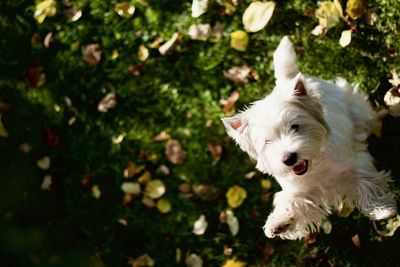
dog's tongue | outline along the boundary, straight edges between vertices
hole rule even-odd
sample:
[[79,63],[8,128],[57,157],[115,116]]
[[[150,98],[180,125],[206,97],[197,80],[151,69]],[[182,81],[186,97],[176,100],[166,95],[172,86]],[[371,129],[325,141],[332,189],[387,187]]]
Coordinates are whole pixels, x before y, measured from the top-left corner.
[[307,163],[305,160],[297,164],[293,167],[293,172],[297,175],[303,175],[307,170]]

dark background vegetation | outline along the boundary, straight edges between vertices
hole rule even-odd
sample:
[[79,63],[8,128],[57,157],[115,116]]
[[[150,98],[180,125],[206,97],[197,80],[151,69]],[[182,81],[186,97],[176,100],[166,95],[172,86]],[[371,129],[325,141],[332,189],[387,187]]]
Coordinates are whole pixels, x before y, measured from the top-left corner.
[[[379,19],[372,27],[362,19],[352,22],[357,29],[349,46],[342,48],[338,42],[340,35],[348,26],[343,20],[323,37],[313,36],[310,32],[319,23],[313,14],[317,1],[278,1],[272,19],[262,31],[249,34],[250,44],[244,53],[230,48],[230,32],[243,29],[241,17],[250,1],[240,1],[236,13],[225,15],[223,1],[210,1],[208,12],[198,18],[190,17],[191,1],[175,0],[149,0],[147,6],[138,1],[131,1],[136,7],[135,15],[127,19],[114,12],[115,1],[91,0],[76,0],[71,3],[83,12],[82,18],[72,23],[62,14],[69,1],[58,1],[56,15],[39,24],[34,20],[35,2],[20,0],[2,0],[0,4],[0,81],[1,119],[10,136],[0,138],[0,266],[128,266],[127,260],[148,253],[157,266],[185,266],[185,256],[194,252],[202,258],[205,266],[221,266],[227,259],[236,258],[252,266],[400,266],[400,237],[398,233],[388,239],[380,237],[369,220],[355,210],[347,219],[332,215],[333,230],[329,235],[319,234],[310,241],[285,241],[265,238],[261,228],[272,204],[259,182],[267,176],[260,174],[249,180],[244,176],[254,169],[254,163],[228,139],[220,119],[224,114],[220,100],[228,98],[234,89],[239,90],[238,110],[267,93],[273,86],[272,53],[283,35],[289,35],[297,48],[300,67],[303,72],[330,79],[338,75],[358,84],[374,103],[382,104],[383,96],[390,87],[391,69],[399,70],[400,2],[385,0],[367,1],[368,7],[378,7]],[[124,193],[119,189],[125,179],[123,173],[128,162],[145,166],[154,179],[161,179],[166,185],[165,197],[172,203],[172,211],[165,214],[143,205],[139,196],[127,205],[122,202]],[[394,192],[400,197],[400,167],[398,160],[400,125],[396,118],[387,117],[384,121],[382,138],[371,138],[370,148],[379,168],[392,171]],[[241,231],[233,237],[226,226],[219,221],[220,212],[229,208],[224,194],[232,185],[239,185],[247,190],[247,198],[234,212],[239,221]],[[127,70],[142,63],[137,56],[139,44],[149,45],[158,35],[167,41],[174,32],[181,34],[178,43],[170,55],[162,56],[157,49],[150,49],[150,56],[137,76]],[[187,33],[190,24],[222,22],[225,31],[218,43],[191,40]],[[157,142],[153,138],[163,131],[179,141],[187,156],[181,165],[173,165],[165,156],[165,141]],[[249,65],[258,73],[259,79],[243,84],[234,83],[224,77],[223,71],[239,65]],[[184,198],[178,186],[185,182],[191,185],[210,185],[217,193],[211,202],[194,195]],[[102,58],[97,66],[90,66],[82,60],[81,47],[91,43],[101,44]],[[97,104],[109,91],[117,95],[117,106],[105,113],[97,111]],[[43,85],[34,87],[26,72],[33,66],[42,66],[46,79]],[[204,235],[197,236],[192,233],[193,223],[203,213],[210,224]],[[41,43],[33,45],[31,39],[35,33],[44,38],[50,31],[55,39],[48,48]],[[220,161],[216,160],[207,148],[207,144],[220,145],[223,149]],[[37,160],[48,155],[52,161],[48,170],[38,169]],[[50,191],[40,189],[44,175],[51,175],[53,182]],[[101,189],[101,198],[95,199],[90,192],[94,184]],[[21,143],[31,143],[32,151],[23,154],[19,148]],[[166,176],[156,171],[162,165],[168,166],[170,173]],[[121,134],[125,135],[122,143],[114,144],[112,139]],[[362,244],[358,248],[351,240],[357,234]],[[232,255],[224,255],[224,247],[232,249]],[[176,252],[179,247],[182,257],[177,263]],[[273,183],[270,193],[279,190],[279,186]],[[84,177],[90,177],[88,184],[81,184]],[[68,122],[73,116],[77,120],[71,126]],[[115,60],[112,56],[114,50],[120,54]],[[122,218],[126,220],[127,226],[117,222]]]

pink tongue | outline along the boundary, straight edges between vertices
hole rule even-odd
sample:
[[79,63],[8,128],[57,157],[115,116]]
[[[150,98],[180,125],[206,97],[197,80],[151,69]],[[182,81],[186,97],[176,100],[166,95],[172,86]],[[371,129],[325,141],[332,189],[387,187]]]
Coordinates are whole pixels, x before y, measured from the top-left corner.
[[306,165],[305,162],[301,162],[303,163],[300,163],[294,166],[293,171],[295,174],[299,174],[303,173],[306,169]]

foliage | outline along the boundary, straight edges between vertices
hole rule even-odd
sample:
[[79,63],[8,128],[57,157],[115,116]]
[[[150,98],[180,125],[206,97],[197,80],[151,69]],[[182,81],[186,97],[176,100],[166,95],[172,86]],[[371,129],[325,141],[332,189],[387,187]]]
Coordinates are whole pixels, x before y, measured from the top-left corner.
[[[400,245],[399,234],[383,240],[374,229],[373,224],[355,210],[348,219],[332,215],[332,232],[326,235],[321,233],[305,241],[287,241],[266,239],[261,228],[270,208],[272,194],[280,188],[266,175],[254,172],[254,163],[228,139],[220,119],[266,94],[273,86],[272,53],[283,35],[289,35],[294,42],[298,53],[300,69],[306,73],[331,79],[338,75],[358,84],[376,105],[382,105],[384,95],[390,87],[391,70],[399,71],[400,2],[385,0],[367,1],[365,13],[361,18],[341,17],[330,29],[319,36],[310,34],[319,22],[314,12],[321,6],[315,1],[307,0],[276,1],[264,28],[254,33],[246,33],[241,18],[251,1],[209,0],[206,12],[192,18],[192,2],[179,0],[134,0],[124,3],[114,0],[53,0],[39,1],[5,0],[0,3],[0,113],[0,254],[2,266],[146,266],[183,266],[201,261],[206,266],[267,266],[399,266],[396,248]],[[400,125],[396,118],[388,117],[384,122],[382,138],[372,138],[370,146],[380,168],[392,171],[394,192],[400,197],[400,166],[396,163]],[[211,34],[195,38],[189,34],[189,27],[200,24],[210,24],[203,27]],[[204,234],[193,234],[194,224],[202,215],[207,223]],[[231,46],[231,34],[238,31],[245,42],[238,50]],[[351,31],[351,39],[345,48],[341,47],[339,41],[342,31]],[[373,7],[378,19],[371,24],[366,15]],[[228,205],[227,191],[230,198],[239,198],[234,205]],[[346,16],[346,0],[341,5]],[[239,191],[242,196],[232,196],[234,191]]]

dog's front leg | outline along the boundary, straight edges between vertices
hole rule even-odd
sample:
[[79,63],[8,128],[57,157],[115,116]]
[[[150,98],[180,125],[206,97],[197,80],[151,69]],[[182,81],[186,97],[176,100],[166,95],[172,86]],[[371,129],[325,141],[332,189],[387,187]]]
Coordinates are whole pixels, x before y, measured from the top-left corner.
[[274,200],[274,210],[269,216],[264,227],[264,231],[267,237],[271,238],[278,236],[283,239],[299,239],[307,236],[311,233],[317,231],[326,218],[328,210],[311,198],[309,194],[297,192],[289,192],[281,191],[276,194]]

